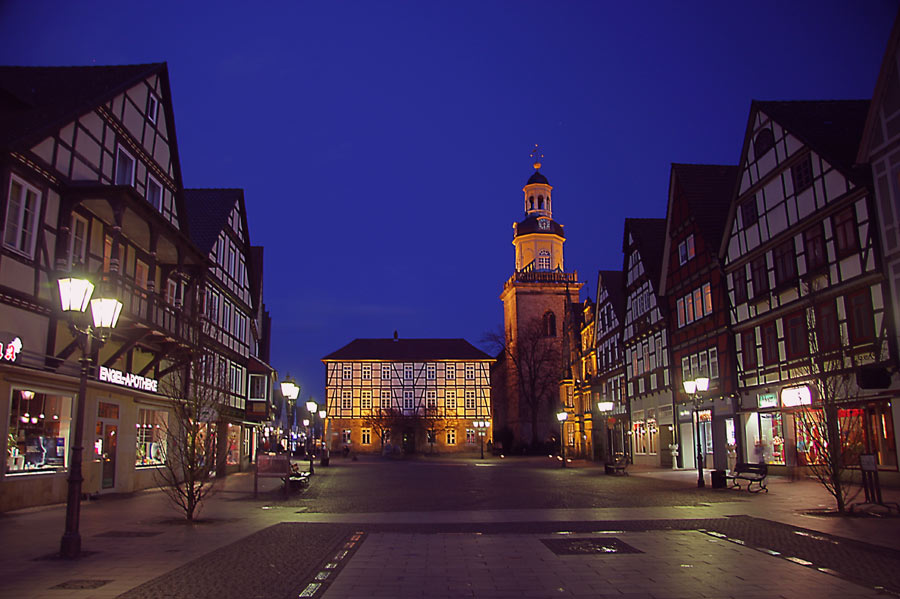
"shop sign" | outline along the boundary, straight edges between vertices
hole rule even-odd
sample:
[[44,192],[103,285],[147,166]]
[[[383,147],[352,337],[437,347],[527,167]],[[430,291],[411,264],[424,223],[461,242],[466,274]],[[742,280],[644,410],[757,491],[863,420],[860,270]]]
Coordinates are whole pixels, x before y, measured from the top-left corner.
[[808,386],[802,386],[798,387],[790,387],[782,389],[781,394],[781,402],[783,407],[794,407],[806,405],[810,405],[812,403],[810,390]]
[[690,408],[686,408],[680,407],[678,410],[678,415],[680,419],[688,419],[692,416],[692,412]]
[[4,344],[0,343],[0,357],[4,361],[11,362],[15,362],[23,346],[21,339],[19,337],[15,337],[9,342]]
[[762,393],[758,395],[758,408],[774,408],[778,406],[777,397],[775,393]]
[[103,366],[100,366],[99,373],[99,380],[101,381],[135,389],[154,392],[158,392],[158,381],[154,379],[131,373],[125,373],[121,371]]

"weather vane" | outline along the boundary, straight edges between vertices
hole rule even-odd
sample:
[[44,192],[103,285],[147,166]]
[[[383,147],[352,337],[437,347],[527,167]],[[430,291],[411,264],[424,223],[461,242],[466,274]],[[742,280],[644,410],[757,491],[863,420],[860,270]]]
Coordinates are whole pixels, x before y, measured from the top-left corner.
[[544,156],[538,144],[534,144],[534,148],[530,154],[533,162],[533,165],[536,170],[541,167],[541,162]]

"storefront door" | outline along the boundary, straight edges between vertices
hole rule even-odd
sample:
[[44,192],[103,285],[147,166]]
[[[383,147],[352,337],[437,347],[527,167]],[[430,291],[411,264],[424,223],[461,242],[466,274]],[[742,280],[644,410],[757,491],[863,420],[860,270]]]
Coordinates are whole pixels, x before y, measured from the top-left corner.
[[115,487],[116,469],[116,459],[118,439],[118,427],[119,405],[105,402],[98,402],[98,418],[96,426],[95,455],[101,462],[102,470],[101,489],[111,489]]

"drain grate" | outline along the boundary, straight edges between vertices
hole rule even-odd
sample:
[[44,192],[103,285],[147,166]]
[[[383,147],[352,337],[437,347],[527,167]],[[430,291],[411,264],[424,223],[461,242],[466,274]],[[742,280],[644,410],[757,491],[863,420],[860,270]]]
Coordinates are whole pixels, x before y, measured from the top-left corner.
[[70,580],[51,587],[51,589],[68,590],[74,590],[97,589],[113,581],[111,580],[105,580],[78,579],[74,580]]
[[161,534],[161,531],[110,531],[96,535],[98,537],[127,538],[133,538],[152,537]]
[[606,537],[602,538],[547,539],[539,539],[552,551],[558,555],[603,555],[633,553],[643,553],[643,552],[614,537]]

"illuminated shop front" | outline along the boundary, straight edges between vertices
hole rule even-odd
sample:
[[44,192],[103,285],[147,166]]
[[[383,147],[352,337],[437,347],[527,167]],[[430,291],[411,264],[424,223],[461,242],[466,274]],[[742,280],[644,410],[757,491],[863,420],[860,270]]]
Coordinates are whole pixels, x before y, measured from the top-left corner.
[[44,472],[66,472],[69,451],[73,399],[71,396],[48,393],[19,388],[13,388],[7,442],[7,462],[6,473],[11,474],[18,474]]
[[[825,460],[824,423],[822,409],[818,407],[814,390],[807,386],[793,386],[782,388],[779,395],[769,390],[756,396],[757,410],[744,414],[744,443],[743,454],[748,461],[779,466],[807,466]],[[891,404],[888,400],[860,401],[843,404],[837,411],[838,426],[845,455],[855,456],[861,453],[874,453],[879,468],[886,470],[897,470],[897,454]]]

